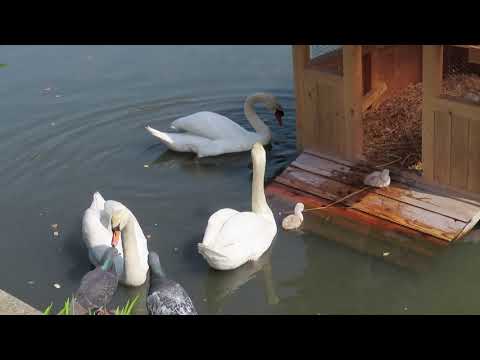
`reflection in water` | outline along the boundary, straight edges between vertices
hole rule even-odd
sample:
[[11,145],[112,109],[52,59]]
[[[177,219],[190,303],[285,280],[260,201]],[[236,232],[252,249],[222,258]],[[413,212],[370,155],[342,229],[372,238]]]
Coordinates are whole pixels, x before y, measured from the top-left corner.
[[266,298],[266,302],[270,305],[275,305],[279,303],[279,299],[276,293],[274,283],[272,276],[271,258],[273,245],[257,262],[249,262],[237,269],[228,271],[220,271],[209,268],[209,270],[205,285],[207,303],[209,313],[217,314],[222,311],[222,308],[229,298],[244,285],[257,276],[258,272],[262,272],[262,277]]

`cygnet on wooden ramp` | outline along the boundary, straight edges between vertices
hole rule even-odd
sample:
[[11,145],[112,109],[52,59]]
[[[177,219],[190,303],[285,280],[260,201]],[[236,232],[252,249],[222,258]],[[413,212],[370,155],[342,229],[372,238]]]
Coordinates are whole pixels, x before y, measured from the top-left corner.
[[366,176],[364,180],[364,184],[368,186],[376,187],[380,188],[387,187],[390,185],[391,180],[389,174],[389,169],[385,169],[380,172],[381,171],[376,171]]

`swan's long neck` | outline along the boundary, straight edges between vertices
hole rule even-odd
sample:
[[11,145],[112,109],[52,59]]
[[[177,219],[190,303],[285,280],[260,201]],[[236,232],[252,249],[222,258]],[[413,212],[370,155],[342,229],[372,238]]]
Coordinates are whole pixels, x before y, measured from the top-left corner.
[[260,119],[255,110],[254,107],[255,104],[261,102],[265,102],[265,94],[255,94],[248,97],[245,102],[244,107],[244,112],[247,119],[258,134],[259,133],[262,137],[262,144],[266,145],[270,141],[271,137],[271,132],[268,126]]
[[270,209],[266,200],[264,189],[265,166],[265,162],[263,158],[261,159],[253,159],[253,170],[252,193],[252,211],[257,214],[262,215],[266,215],[269,217],[273,218],[273,214]]
[[138,245],[138,240],[136,236],[135,225],[135,219],[131,214],[128,221],[125,226],[122,230],[122,241],[124,261],[125,280],[139,281],[137,277],[143,276],[140,270],[142,269]]

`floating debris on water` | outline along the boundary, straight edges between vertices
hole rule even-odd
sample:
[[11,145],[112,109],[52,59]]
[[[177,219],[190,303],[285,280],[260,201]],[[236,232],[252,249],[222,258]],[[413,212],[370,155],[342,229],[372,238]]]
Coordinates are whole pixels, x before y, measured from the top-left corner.
[[175,247],[174,250],[174,252],[178,252],[179,249]]
[[158,224],[154,224],[154,226],[158,226]]
[[408,307],[406,305],[404,308],[404,311],[407,311],[408,309]]
[[51,125],[54,126],[55,126],[55,122],[52,122]]
[[384,252],[383,255],[385,257],[390,255],[390,253],[388,252]]
[[34,285],[35,282],[33,281],[28,281],[27,283],[30,285]]
[[45,92],[49,92],[53,89],[50,87],[46,87],[48,88],[44,88],[43,91]]
[[149,168],[149,166],[150,165],[146,164],[145,163],[144,168]]
[[53,286],[58,289],[62,288],[61,287],[61,285],[57,283],[54,283]]

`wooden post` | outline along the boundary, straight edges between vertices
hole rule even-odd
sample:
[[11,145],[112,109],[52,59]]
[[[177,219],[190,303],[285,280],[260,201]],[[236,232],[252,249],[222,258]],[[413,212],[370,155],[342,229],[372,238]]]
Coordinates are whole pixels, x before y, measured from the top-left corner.
[[422,154],[423,176],[427,181],[434,181],[434,149],[435,125],[433,105],[433,100],[441,94],[441,90],[443,75],[443,46],[439,45],[423,45],[423,98],[422,121]]
[[310,60],[310,45],[292,45],[293,66],[294,84],[296,103],[296,125],[297,143],[297,147],[299,150],[303,150],[303,129],[302,122],[304,118],[305,99],[304,80],[305,68]]
[[352,160],[362,159],[363,147],[362,105],[363,99],[363,86],[362,63],[362,45],[343,45],[343,72],[344,94],[345,124],[346,133],[345,134],[345,142],[344,156]]

